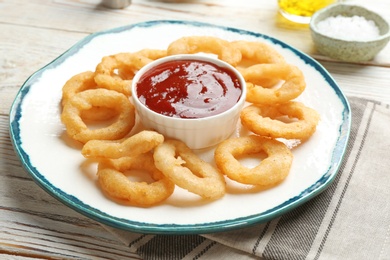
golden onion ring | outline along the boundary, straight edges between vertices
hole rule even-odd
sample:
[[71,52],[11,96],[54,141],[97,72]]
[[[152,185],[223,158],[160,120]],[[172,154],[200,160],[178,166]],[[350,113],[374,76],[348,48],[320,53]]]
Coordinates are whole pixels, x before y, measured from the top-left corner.
[[[266,106],[252,105],[247,107],[242,110],[240,117],[242,125],[254,133],[263,136],[274,138],[296,139],[305,140],[312,136],[315,131],[320,118],[318,112],[313,109],[306,106],[303,103],[295,101],[291,101],[286,103],[272,106]],[[278,120],[286,116],[288,117],[286,121]]]
[[228,41],[216,37],[208,36],[192,36],[188,37],[183,37],[179,39],[174,41],[168,46],[167,53],[168,55],[181,54],[192,54],[202,52],[206,53],[210,53],[218,55],[218,58],[234,66],[235,66],[240,62],[242,57],[241,53],[238,49],[233,47]]
[[[304,76],[302,72],[298,67],[285,63],[281,63],[277,64],[257,64],[245,69],[241,69],[240,71],[247,83],[247,94],[246,101],[257,104],[271,104],[284,103],[298,97],[303,92],[306,87]],[[270,88],[259,85],[265,79],[279,79],[284,81],[280,87]]]
[[[219,144],[216,149],[214,154],[216,163],[221,172],[231,179],[243,184],[258,185],[270,187],[282,182],[288,175],[292,164],[293,156],[291,152],[283,142],[254,135],[248,136],[228,139]],[[263,159],[257,167],[249,168],[241,164],[236,158],[248,155],[256,154],[263,152],[267,153],[267,158]]]
[[[115,91],[103,89],[89,89],[75,95],[67,102],[63,108],[61,119],[65,126],[69,136],[74,139],[83,143],[96,139],[99,140],[117,140],[122,138],[128,134],[135,125],[135,111],[134,107],[126,96]],[[94,129],[88,127],[82,118],[82,111],[89,110],[93,107],[104,107],[115,110],[118,116],[114,122],[108,126],[100,128]]]
[[226,187],[224,178],[218,170],[208,163],[202,160],[189,148],[182,141],[171,140],[167,140],[155,148],[154,155],[154,159],[156,167],[173,182],[180,187],[207,199],[218,199],[224,196]]
[[[175,185],[156,168],[153,161],[153,155],[150,153],[146,153],[133,157],[124,157],[114,160],[104,160],[98,164],[98,182],[103,191],[112,198],[124,201],[132,205],[145,207],[149,207],[157,204],[167,199],[174,191]],[[126,175],[131,170],[142,170],[151,177],[154,181],[150,183],[143,181],[131,181]]]
[[86,143],[83,147],[81,153],[87,158],[102,158],[117,159],[123,157],[132,156],[136,156],[140,154],[148,152],[153,149],[164,141],[164,136],[154,131],[145,130],[119,141],[95,140],[91,140]]

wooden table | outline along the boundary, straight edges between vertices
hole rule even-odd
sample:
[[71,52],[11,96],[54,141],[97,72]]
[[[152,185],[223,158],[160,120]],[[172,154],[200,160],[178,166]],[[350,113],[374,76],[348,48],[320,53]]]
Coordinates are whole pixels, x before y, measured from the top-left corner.
[[[278,14],[276,1],[264,0],[243,0],[239,1],[227,0],[185,0],[181,1],[135,0],[127,8],[118,10],[104,7],[99,0],[33,0],[29,1],[13,0],[2,0],[0,4],[0,254],[0,258],[15,259],[30,259],[34,258],[57,259],[69,258],[86,259],[141,259],[96,222],[81,215],[57,201],[41,189],[23,169],[12,147],[8,132],[9,122],[9,109],[21,85],[31,74],[51,61],[90,33],[125,25],[149,20],[166,19],[193,20],[240,28],[273,36],[312,56],[321,62],[336,80],[346,95],[364,97],[390,103],[390,44],[374,60],[363,64],[354,64],[338,62],[318,54],[311,40],[308,26],[291,24]],[[376,0],[366,1],[360,0],[362,4],[386,17],[390,17],[390,3],[385,0]]]

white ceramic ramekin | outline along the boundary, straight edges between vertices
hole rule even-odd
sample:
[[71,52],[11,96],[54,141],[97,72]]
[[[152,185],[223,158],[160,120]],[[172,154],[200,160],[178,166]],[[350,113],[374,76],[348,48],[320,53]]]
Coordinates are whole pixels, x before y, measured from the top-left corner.
[[[385,18],[374,12],[361,6],[345,3],[341,4],[335,4],[325,8],[315,13],[312,18],[310,24],[311,36],[316,47],[319,52],[327,56],[340,60],[350,62],[359,62],[371,60],[387,45],[390,40],[390,24]],[[335,16],[351,17],[355,16],[362,17],[370,21],[373,21],[379,30],[380,34],[376,39],[358,40],[348,40],[335,38],[331,35],[325,34],[319,30],[318,25],[320,22],[330,17],[337,17]],[[358,32],[364,36],[363,29]],[[340,30],[342,25],[340,24],[337,29]],[[352,34],[356,34],[356,32],[351,32]]]
[[[137,73],[133,79],[132,86],[132,99],[141,122],[146,128],[154,130],[162,134],[167,138],[171,138],[180,140],[184,142],[192,149],[200,149],[213,146],[230,137],[236,128],[240,113],[245,103],[246,94],[245,81],[241,74],[231,65],[212,56],[193,54],[184,54],[182,55],[174,55],[165,57],[152,62],[146,65],[140,70]],[[234,106],[222,113],[208,117],[192,119],[180,118],[166,116],[153,111],[140,102],[137,96],[137,82],[143,74],[158,65],[173,60],[199,60],[209,62],[221,67],[230,69],[238,78],[242,89],[242,93],[240,99]]]

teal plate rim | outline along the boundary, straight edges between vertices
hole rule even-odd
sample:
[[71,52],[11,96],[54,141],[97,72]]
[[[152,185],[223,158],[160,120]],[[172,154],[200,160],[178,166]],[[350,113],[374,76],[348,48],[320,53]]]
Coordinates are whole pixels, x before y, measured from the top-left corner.
[[[301,205],[319,194],[327,188],[333,181],[336,176],[345,153],[350,133],[351,123],[351,112],[349,103],[346,97],[335,81],[322,65],[309,56],[285,43],[277,39],[263,34],[235,28],[194,21],[168,20],[153,20],[115,28],[90,34],[54,60],[30,76],[24,83],[20,89],[10,109],[9,129],[12,143],[17,154],[24,168],[32,177],[35,182],[44,190],[61,202],[74,210],[88,217],[101,223],[112,227],[137,233],[156,234],[202,234],[219,232],[232,230],[266,222],[278,217]],[[159,224],[155,224],[133,221],[126,219],[114,217],[106,213],[96,209],[80,201],[78,198],[68,194],[54,186],[42,175],[30,161],[28,154],[23,150],[19,123],[22,117],[21,108],[24,98],[28,93],[32,85],[41,75],[45,70],[53,68],[75,53],[83,46],[99,35],[111,33],[118,33],[140,27],[152,27],[162,24],[178,24],[199,27],[207,27],[216,28],[242,34],[266,39],[277,45],[290,50],[307,64],[311,66],[320,73],[335,92],[344,107],[342,114],[342,123],[339,129],[339,134],[338,139],[334,147],[330,165],[328,169],[319,180],[303,191],[298,195],[289,199],[273,208],[258,214],[223,221],[197,224],[191,225]]]

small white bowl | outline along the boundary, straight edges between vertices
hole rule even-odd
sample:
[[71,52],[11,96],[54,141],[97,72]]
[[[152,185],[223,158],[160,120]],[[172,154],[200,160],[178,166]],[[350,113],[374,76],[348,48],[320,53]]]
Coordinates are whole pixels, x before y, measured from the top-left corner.
[[[372,59],[376,56],[378,52],[382,50],[390,40],[390,27],[388,22],[378,14],[361,6],[348,4],[334,4],[315,13],[312,18],[310,23],[311,35],[317,49],[321,53],[327,56],[343,61],[354,62],[367,61]],[[353,40],[341,39],[319,31],[318,23],[330,17],[335,17],[339,15],[346,17],[352,17],[354,16],[363,17],[367,20],[374,21],[379,30],[379,37],[374,39],[360,40]]]
[[[236,128],[240,113],[245,104],[246,92],[245,81],[241,74],[231,65],[212,56],[197,54],[184,54],[182,55],[174,55],[165,57],[152,62],[146,65],[137,72],[132,81],[132,99],[139,117],[144,127],[154,130],[162,134],[167,138],[171,138],[180,140],[187,144],[191,149],[200,149],[213,146],[230,137]],[[137,83],[142,75],[156,66],[172,60],[195,60],[209,62],[221,67],[226,68],[233,72],[238,78],[242,91],[241,95],[237,103],[229,109],[219,114],[207,117],[199,118],[183,118],[166,116],[151,110],[138,99],[137,90]]]

